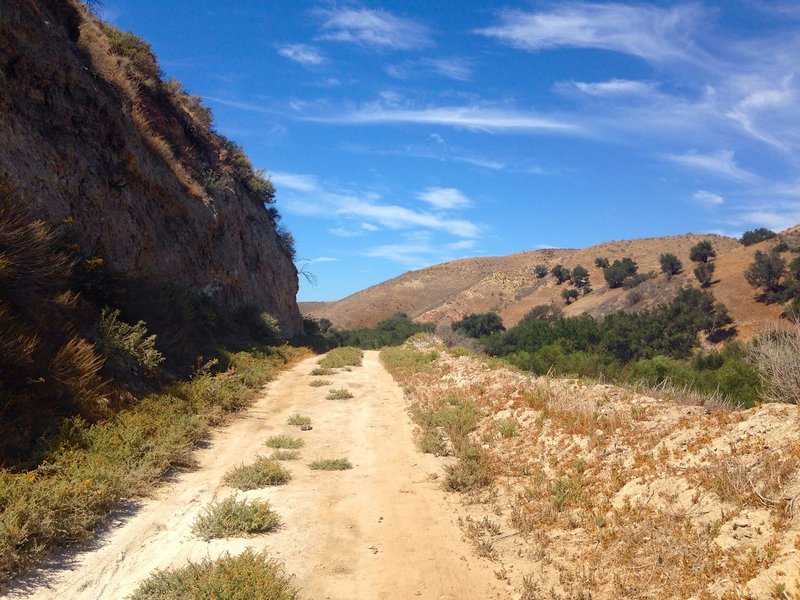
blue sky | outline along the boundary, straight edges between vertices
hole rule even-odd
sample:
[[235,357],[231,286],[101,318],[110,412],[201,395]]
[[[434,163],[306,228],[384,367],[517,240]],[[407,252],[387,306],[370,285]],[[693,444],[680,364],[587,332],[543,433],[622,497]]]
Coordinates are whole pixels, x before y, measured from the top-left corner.
[[607,240],[698,232],[738,234],[761,225],[780,230],[800,221],[800,4],[778,0],[706,2],[465,2],[461,0],[423,0],[346,2],[285,0],[221,2],[217,0],[104,0],[100,13],[105,19],[150,41],[166,74],[177,78],[214,111],[216,130],[242,144],[256,166],[266,169],[277,190],[277,205],[297,241],[298,266],[316,275],[316,288],[301,278],[300,300],[334,300],[411,269],[466,256],[497,255],[544,247],[582,247]]

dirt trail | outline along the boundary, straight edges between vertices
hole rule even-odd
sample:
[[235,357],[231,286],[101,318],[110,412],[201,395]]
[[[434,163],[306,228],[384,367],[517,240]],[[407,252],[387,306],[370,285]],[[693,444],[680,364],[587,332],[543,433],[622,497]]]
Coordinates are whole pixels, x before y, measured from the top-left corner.
[[[363,366],[329,376],[331,386],[309,387],[316,358],[305,360],[278,377],[242,417],[214,434],[208,446],[197,453],[199,469],[179,475],[132,511],[132,516],[119,515],[104,535],[85,551],[68,553],[15,587],[8,598],[119,599],[128,595],[155,569],[164,569],[249,548],[267,549],[286,564],[307,598],[351,599],[484,599],[508,597],[508,589],[496,580],[489,562],[476,558],[456,523],[456,499],[443,494],[440,483],[429,476],[439,470],[435,459],[418,451],[413,445],[412,428],[402,391],[379,362],[377,352],[366,352]],[[294,477],[288,485],[237,494],[241,497],[268,499],[282,518],[283,528],[272,534],[252,538],[204,541],[191,536],[191,523],[210,502],[236,493],[221,483],[222,476],[234,466],[270,452],[261,442],[275,433],[301,434],[306,441],[300,460],[285,463]],[[341,472],[313,472],[306,466],[311,459],[349,457],[354,469]],[[314,429],[303,433],[285,424],[288,416],[296,412],[312,417]],[[329,387],[348,387],[355,397],[348,400],[325,400]]]

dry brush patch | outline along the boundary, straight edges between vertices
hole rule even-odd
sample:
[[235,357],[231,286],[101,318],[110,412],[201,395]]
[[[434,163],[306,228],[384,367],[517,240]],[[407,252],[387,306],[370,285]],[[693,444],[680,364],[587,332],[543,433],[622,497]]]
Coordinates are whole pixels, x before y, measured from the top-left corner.
[[[463,459],[441,458],[446,487],[464,493],[465,534],[475,542],[477,554],[498,561],[501,573],[527,598],[677,598],[800,597],[800,416],[796,406],[771,404],[740,412],[681,403],[610,385],[525,375],[510,369],[493,367],[477,357],[440,352],[434,340],[416,342],[384,353],[381,358],[409,395],[421,449],[439,456],[481,454],[481,486],[469,486],[453,473],[471,464]],[[504,533],[485,535],[475,523],[498,523]],[[469,405],[472,417],[464,419],[464,407]]]

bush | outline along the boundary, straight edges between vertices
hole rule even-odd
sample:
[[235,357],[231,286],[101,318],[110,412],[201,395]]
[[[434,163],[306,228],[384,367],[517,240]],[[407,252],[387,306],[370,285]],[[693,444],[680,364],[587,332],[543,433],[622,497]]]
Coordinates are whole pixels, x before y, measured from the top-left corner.
[[283,566],[269,557],[266,553],[255,553],[249,548],[234,558],[227,554],[214,561],[206,559],[198,563],[190,563],[186,566],[178,569],[157,571],[140,584],[129,600],[213,600],[217,599],[234,600],[297,600],[301,598],[299,590],[293,584],[292,577],[286,575]]
[[627,276],[623,281],[622,287],[627,290],[633,289],[638,286],[642,283],[649,280],[657,277],[657,273],[653,271],[645,273],[638,273]]
[[258,457],[255,462],[249,465],[242,465],[237,467],[224,476],[223,482],[230,487],[246,491],[268,486],[281,485],[288,483],[291,477],[288,471],[277,462],[260,457]]
[[311,425],[311,418],[306,416],[300,415],[299,413],[295,413],[287,419],[287,424],[299,427],[303,427]]
[[755,339],[750,347],[748,355],[758,368],[766,391],[765,400],[800,404],[800,324],[794,323],[789,329],[776,329],[764,332]]
[[692,271],[703,289],[709,287],[712,283],[713,276],[715,269],[715,263],[701,263]]
[[155,347],[156,335],[148,335],[145,321],[138,321],[134,326],[119,320],[120,310],[106,307],[102,312],[97,331],[99,349],[102,354],[114,363],[121,367],[130,367],[137,364],[152,373],[164,359],[162,354]]
[[561,284],[566,281],[570,279],[571,273],[569,269],[560,264],[556,264],[551,270],[552,275],[553,274],[556,279],[557,284]]
[[257,533],[269,532],[274,530],[280,525],[280,519],[276,513],[272,511],[268,502],[255,500],[250,502],[231,497],[219,502],[212,503],[203,515],[197,518],[192,527],[192,533],[203,540],[245,536]]
[[310,469],[315,470],[333,471],[336,470],[347,470],[352,469],[352,463],[346,458],[338,458],[334,459],[320,459],[313,461],[308,465]]
[[630,277],[636,273],[638,269],[636,262],[629,258],[624,258],[621,260],[616,260],[603,271],[605,279],[610,288],[618,288],[622,286],[626,278]]
[[542,264],[538,264],[533,267],[534,273],[538,279],[544,278],[548,272],[546,265]]
[[570,304],[571,302],[575,300],[579,297],[579,293],[577,289],[571,288],[566,288],[562,290],[561,295],[564,299],[566,304]]
[[305,442],[302,438],[283,435],[275,435],[268,438],[268,439],[263,443],[269,447],[277,449],[295,449],[303,447]]
[[346,388],[331,388],[327,394],[326,399],[331,400],[341,400],[350,399],[354,397],[352,393]]
[[605,269],[609,267],[610,265],[609,261],[607,258],[603,257],[596,257],[594,261],[595,266],[601,269]]
[[[331,350],[328,354],[318,361],[318,363],[322,369],[328,369],[339,368],[347,366],[361,366],[364,352],[361,349],[353,347],[344,347]],[[331,374],[329,372],[318,374]]]
[[478,314],[470,314],[458,321],[454,322],[451,326],[454,331],[462,333],[467,336],[473,338],[478,338],[490,335],[505,330],[502,320],[496,313],[492,312]]
[[763,227],[754,230],[746,231],[739,240],[744,246],[748,246],[769,239],[775,238],[778,235],[773,231]]
[[659,259],[661,271],[666,274],[668,279],[682,271],[683,267],[682,263],[677,256],[671,253],[665,253],[660,255]]
[[694,262],[706,263],[710,260],[716,257],[716,252],[713,247],[712,243],[708,240],[704,240],[699,242],[690,248],[690,259]]
[[583,289],[589,285],[589,271],[585,268],[580,265],[576,265],[571,272],[571,281],[574,286],[579,289]]
[[750,265],[745,273],[745,278],[751,286],[757,288],[761,287],[768,292],[778,292],[782,290],[781,280],[784,276],[785,264],[784,260],[777,254],[757,251],[754,257],[754,262]]
[[103,29],[108,39],[110,49],[113,54],[123,57],[129,61],[128,75],[137,80],[154,83],[161,80],[161,72],[157,59],[150,46],[146,41],[132,33],[121,30],[109,24],[103,24]]
[[341,331],[328,329],[325,338],[334,345],[355,346],[366,349],[377,349],[389,346],[398,346],[414,335],[421,333],[432,332],[435,327],[431,324],[414,323],[405,313],[398,313],[390,318],[380,322],[376,327]]

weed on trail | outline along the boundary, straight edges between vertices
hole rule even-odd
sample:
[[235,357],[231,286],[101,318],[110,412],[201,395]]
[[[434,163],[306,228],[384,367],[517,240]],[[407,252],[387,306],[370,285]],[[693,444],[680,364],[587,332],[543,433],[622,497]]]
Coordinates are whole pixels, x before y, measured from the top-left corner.
[[327,394],[326,399],[331,400],[338,400],[349,399],[354,397],[352,393],[346,388],[331,388]]
[[264,501],[257,501],[236,500],[233,496],[222,501],[211,504],[192,526],[192,533],[203,540],[242,536],[273,531],[280,525],[280,519],[276,513],[272,511],[268,502]]
[[311,425],[311,418],[306,416],[300,415],[299,413],[295,413],[287,419],[287,424],[299,427],[302,427]]
[[275,449],[270,457],[271,460],[285,461],[290,460],[297,460],[300,456],[300,452],[296,450]]
[[352,463],[346,458],[338,458],[334,459],[320,459],[309,463],[309,468],[313,470],[322,470],[327,471],[352,469]]
[[294,449],[301,448],[305,443],[302,438],[283,435],[274,435],[267,439],[264,444],[271,448],[280,449]]
[[198,563],[192,563],[177,569],[156,571],[137,588],[129,600],[188,600],[218,598],[229,600],[297,600],[301,598],[299,590],[293,583],[293,577],[286,574],[283,565],[271,558],[265,553],[256,553],[248,549],[234,557],[227,554],[214,561],[206,559]]
[[363,350],[353,347],[334,348],[318,361],[320,367],[329,369],[346,367],[347,366],[361,366],[363,357]]
[[[315,367],[310,373],[311,376],[322,376],[331,375],[334,373],[333,369],[325,367]],[[325,385],[321,383],[319,384],[313,382],[309,385]]]
[[312,380],[309,384],[309,386],[314,387],[320,387],[327,386],[331,384],[331,381],[326,379],[320,379],[316,380]]
[[245,491],[259,488],[267,486],[282,485],[290,481],[291,477],[288,471],[278,463],[273,460],[269,460],[263,457],[258,457],[256,461],[249,465],[242,465],[227,473],[222,481],[227,485]]

